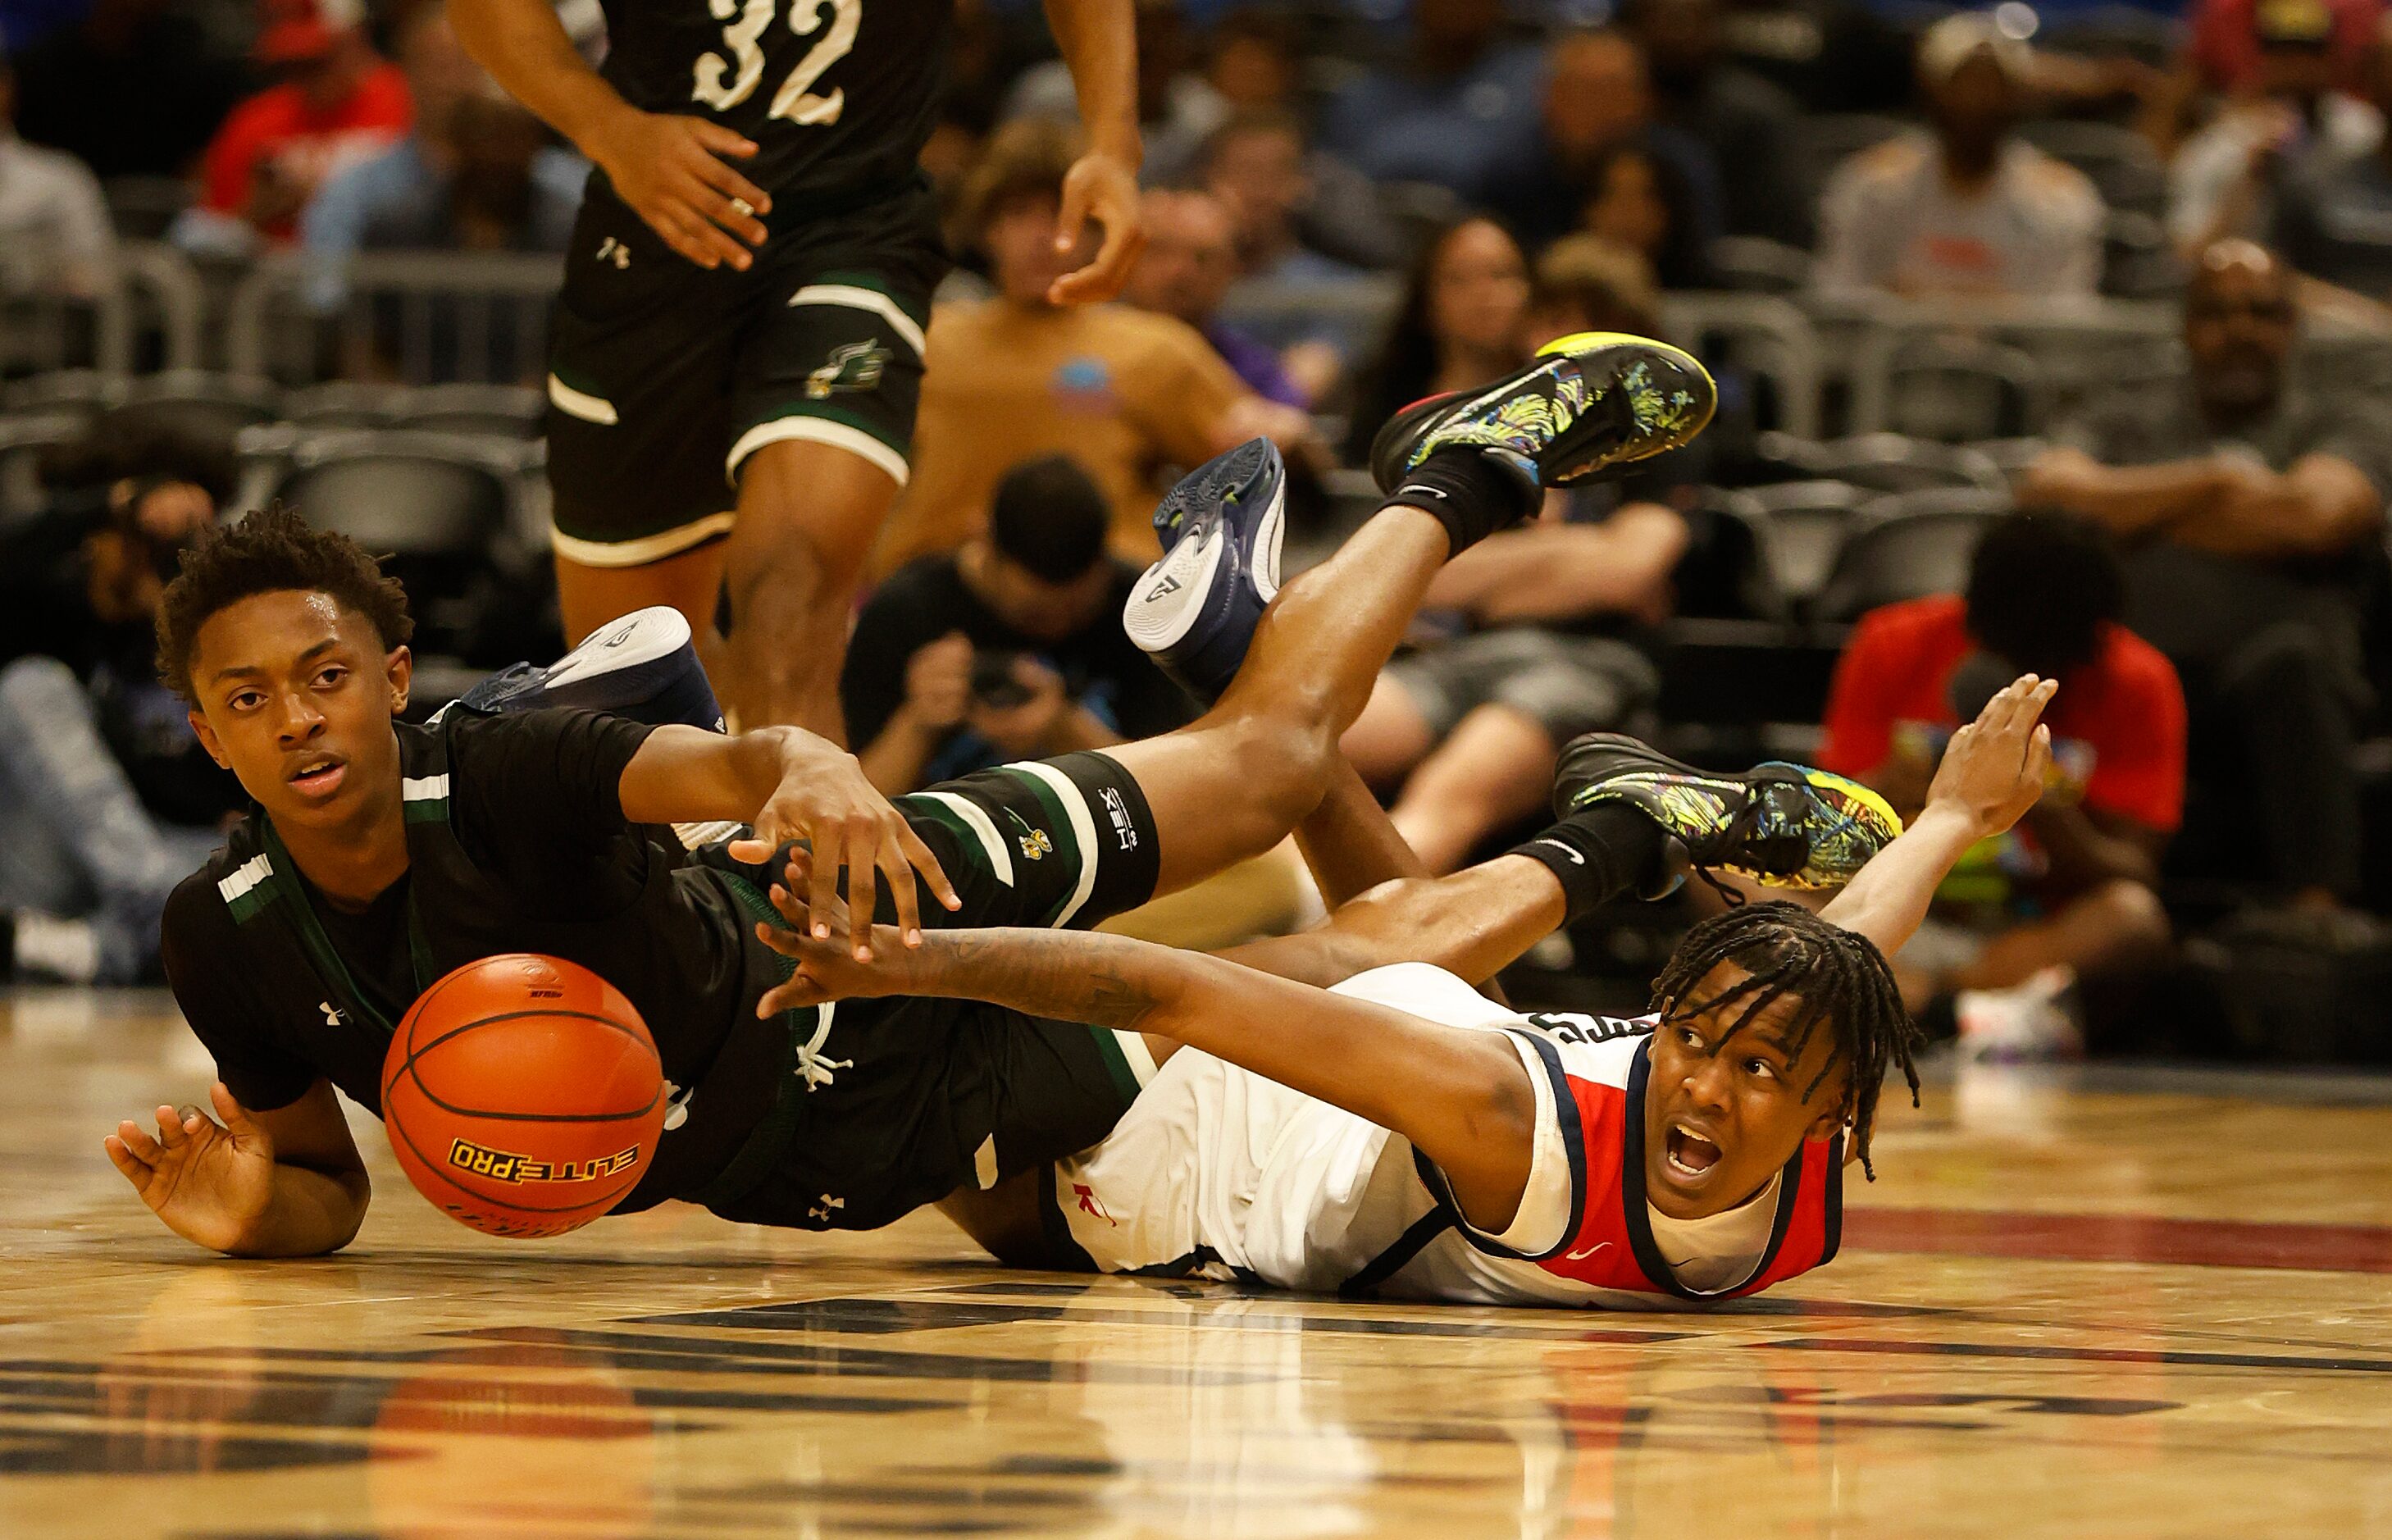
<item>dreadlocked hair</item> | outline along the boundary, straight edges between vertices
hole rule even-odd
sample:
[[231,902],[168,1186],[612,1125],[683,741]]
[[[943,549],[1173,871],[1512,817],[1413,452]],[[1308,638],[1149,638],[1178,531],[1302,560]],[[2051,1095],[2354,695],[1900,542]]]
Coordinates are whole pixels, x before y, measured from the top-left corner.
[[[1880,1087],[1890,1064],[1901,1068],[1916,1107],[1920,1082],[1912,1057],[1924,1039],[1906,1011],[1888,961],[1874,943],[1789,902],[1775,901],[1740,906],[1701,922],[1685,935],[1655,984],[1655,1008],[1665,1024],[1742,1003],[1731,1032],[1743,1030],[1780,998],[1792,997],[1797,1007],[1785,1030],[1792,1051],[1798,1058],[1823,1022],[1834,1032],[1836,1051],[1802,1092],[1805,1102],[1841,1061],[1849,1066],[1842,1112],[1866,1175],[1875,1181],[1869,1152]],[[1744,970],[1748,976],[1710,997],[1696,998],[1694,991],[1723,963]]]

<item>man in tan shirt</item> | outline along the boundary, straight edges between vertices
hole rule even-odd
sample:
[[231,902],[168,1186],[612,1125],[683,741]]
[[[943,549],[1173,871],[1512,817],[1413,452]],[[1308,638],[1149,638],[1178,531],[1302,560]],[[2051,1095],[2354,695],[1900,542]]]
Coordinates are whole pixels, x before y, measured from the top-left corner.
[[916,556],[955,548],[983,529],[994,487],[1008,469],[1037,455],[1067,453],[1093,477],[1112,509],[1111,548],[1134,565],[1150,562],[1159,552],[1149,524],[1164,466],[1192,466],[1258,433],[1287,444],[1309,432],[1304,414],[1254,398],[1199,333],[1178,320],[1118,305],[1067,309],[1047,302],[1048,285],[1077,258],[1056,245],[1064,176],[1075,150],[1067,132],[1050,124],[1026,120],[1001,132],[965,193],[965,240],[984,251],[998,293],[989,299],[941,305],[934,312],[928,343],[912,479],[875,549],[869,573],[874,581]]

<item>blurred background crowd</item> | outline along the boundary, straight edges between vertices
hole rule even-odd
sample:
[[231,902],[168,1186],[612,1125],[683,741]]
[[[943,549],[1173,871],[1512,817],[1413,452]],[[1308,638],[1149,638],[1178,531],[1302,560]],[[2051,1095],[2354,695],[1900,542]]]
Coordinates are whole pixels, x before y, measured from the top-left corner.
[[[1328,549],[1374,502],[1358,465],[1376,425],[1408,400],[1494,379],[1567,332],[1635,331],[1695,347],[1721,378],[1721,418],[1697,444],[1549,508],[1451,564],[1346,747],[1425,860],[1450,869],[1537,817],[1558,745],[1590,729],[1632,731],[1700,763],[1800,758],[1862,777],[1913,812],[1946,735],[2016,672],[2059,676],[2060,779],[2020,832],[1973,856],[1897,968],[1914,1008],[1973,1055],[2155,1052],[2344,1060],[2391,1057],[2392,578],[2383,514],[2392,464],[2392,31],[2376,0],[2230,0],[1949,11],[1878,0],[1367,0],[1140,6],[1148,246],[1120,304],[1053,308],[1059,191],[1075,150],[1072,92],[1034,4],[962,0],[942,118],[925,158],[959,264],[932,321],[913,476],[876,553],[841,692],[852,747],[891,794],[983,765],[1161,731],[1193,711],[1120,634],[1125,584],[1155,551],[1148,515],[1176,471],[1261,433],[1294,465],[1289,567]],[[491,85],[426,0],[0,0],[0,972],[116,983],[152,976],[156,909],[240,795],[198,751],[149,665],[148,616],[177,550],[210,522],[277,496],[392,555],[417,604],[431,689],[557,646],[539,445],[545,321],[587,167]],[[1540,952],[1514,994],[1590,1002],[1648,972],[1691,908],[1606,915]],[[560,7],[592,58],[606,46],[597,0]]]

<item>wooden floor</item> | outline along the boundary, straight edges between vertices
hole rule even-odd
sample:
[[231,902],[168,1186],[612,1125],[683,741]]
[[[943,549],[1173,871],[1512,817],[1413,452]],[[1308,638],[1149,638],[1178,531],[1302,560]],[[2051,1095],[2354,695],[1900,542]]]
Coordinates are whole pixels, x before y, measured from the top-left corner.
[[0,1536],[827,1536],[839,1534],[1606,1536],[2334,1536],[2392,1532],[2392,1084],[2204,1076],[1970,1077],[1889,1116],[1877,1187],[1857,1196],[1837,1263],[1767,1299],[1722,1313],[1640,1315],[1398,1307],[996,1271],[934,1217],[871,1236],[821,1239],[738,1229],[686,1208],[604,1222],[560,1242],[502,1243],[465,1232],[418,1200],[368,1125],[379,1198],[359,1241],[337,1259],[240,1264],[203,1257],[161,1230],[106,1164],[98,1141],[120,1115],[197,1096],[208,1066],[160,996],[0,995]]

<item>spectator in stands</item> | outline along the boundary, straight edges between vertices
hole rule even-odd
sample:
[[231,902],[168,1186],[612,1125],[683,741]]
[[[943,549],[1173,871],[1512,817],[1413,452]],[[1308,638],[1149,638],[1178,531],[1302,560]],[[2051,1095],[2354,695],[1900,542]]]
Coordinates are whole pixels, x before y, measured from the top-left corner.
[[1543,72],[1540,51],[1533,46],[1508,44],[1502,37],[1503,16],[1500,0],[1415,0],[1408,57],[1398,64],[1371,71],[1346,85],[1330,102],[1322,123],[1322,140],[1331,150],[1374,179],[1420,181],[1439,185],[1467,201],[1484,198],[1498,173],[1515,162],[1533,141]]
[[2122,626],[2126,582],[2115,550],[2100,527],[2066,515],[2023,514],[1992,526],[1973,555],[1966,592],[1890,605],[1862,618],[1837,666],[1818,763],[1872,785],[1906,816],[1918,812],[1949,737],[2008,681],[2026,672],[2061,682],[2045,720],[2054,738],[2055,782],[2014,832],[1971,854],[1945,884],[1930,923],[1892,961],[1913,1011],[1954,995],[1965,1049],[2043,1057],[2082,1043],[2058,999],[2068,985],[2150,962],[2167,944],[2169,924],[2155,892],[2161,854],[2182,816],[2186,758],[2186,708],[2176,672],[2158,650]]
[[[1190,174],[1207,138],[1228,116],[1228,107],[1202,76],[1195,72],[1178,0],[1136,0],[1139,124],[1144,152],[1142,180],[1158,185],[1182,179]],[[1060,60],[1048,60],[1023,72],[1007,98],[1006,118],[1040,117],[1067,126],[1078,124],[1077,101],[1069,72]]]
[[2017,138],[2012,129],[2025,109],[2032,52],[1977,13],[1947,17],[1928,31],[1918,49],[1918,73],[1932,132],[1905,134],[1852,157],[1833,174],[1822,197],[1817,283],[1831,294],[2090,296],[2100,279],[2104,209],[2099,194],[2085,176]]
[[362,0],[266,0],[265,20],[254,48],[257,60],[286,78],[235,108],[207,149],[201,202],[176,222],[173,239],[195,252],[244,255],[260,241],[280,246],[295,239],[298,216],[319,185],[347,166],[379,152],[409,130],[413,117],[407,82],[399,68],[377,55],[366,34]]
[[1670,289],[1700,289],[1711,286],[1709,227],[1686,182],[1668,161],[1641,147],[1628,146],[1606,153],[1590,170],[1586,195],[1579,213],[1578,230],[1638,254],[1654,270],[1661,284]]
[[1222,200],[1235,220],[1240,254],[1246,275],[1260,281],[1340,281],[1355,276],[1357,268],[1398,268],[1412,252],[1408,235],[1386,207],[1377,189],[1351,166],[1308,145],[1300,119],[1283,108],[1237,110],[1206,141],[1194,168],[1194,179]]
[[[2187,53],[2201,88],[2231,96],[2260,86],[2267,72],[2259,16],[2269,0],[2198,0],[2191,16],[2192,32]],[[2329,52],[2338,82],[2355,78],[2357,64],[2383,12],[2382,0],[2321,0],[2329,18]]]
[[18,126],[29,140],[72,152],[103,180],[124,176],[183,177],[243,92],[248,79],[241,60],[221,45],[195,10],[166,0],[97,0],[84,17],[18,52]]
[[1223,16],[1212,30],[1205,71],[1206,81],[1233,111],[1293,111],[1298,106],[1304,66],[1299,33],[1293,18],[1281,11],[1243,5]]
[[[1148,241],[1123,293],[1126,302],[1183,321],[1199,331],[1248,388],[1268,400],[1297,408],[1306,408],[1318,393],[1297,384],[1277,350],[1243,330],[1220,319],[1218,310],[1238,272],[1231,223],[1220,201],[1205,192],[1161,189],[1146,194],[1140,209]],[[1333,378],[1334,359],[1328,365]]]
[[1138,572],[1105,551],[1110,514],[1101,491],[1069,457],[1053,456],[1015,466],[997,485],[987,530],[953,552],[922,557],[893,573],[869,598],[859,616],[840,685],[848,734],[870,779],[891,797],[1005,762],[1098,748],[1169,730],[1193,717],[1194,706],[1124,634],[1118,619]]
[[[2355,715],[2370,696],[2363,667],[2363,592],[2381,564],[2386,488],[2392,487],[2392,430],[2379,406],[2354,391],[2298,391],[2285,379],[2297,318],[2290,274],[2269,253],[2246,241],[2224,241],[2201,254],[2187,295],[2185,331],[2191,372],[2178,387],[2116,392],[2054,435],[2063,443],[2031,464],[2022,480],[2022,501],[2074,511],[2105,524],[2128,548],[2129,624],[2166,653],[2185,678],[2194,736],[2195,803],[2247,779],[2250,793],[2230,800],[2234,849],[2264,851],[2270,878],[2305,911],[2332,915],[2360,891],[2360,819],[2352,752]],[[2225,781],[2199,767],[2219,757],[2237,762],[2245,774]]]
[[2178,148],[2169,165],[2168,229],[2178,249],[2189,255],[2227,236],[2263,237],[2279,220],[2278,189],[2286,179],[2307,175],[2315,162],[2337,163],[2367,155],[2384,137],[2385,120],[2376,108],[2339,87],[2352,79],[2334,51],[2335,19],[2325,0],[2261,0],[2249,19],[2257,43],[2257,70],[2211,123]]
[[2304,275],[2381,300],[2392,299],[2392,135],[2383,132],[2384,122],[2392,116],[2392,23],[2387,23],[2362,59],[2361,80],[2367,101],[2377,116],[2376,132],[2363,148],[2337,150],[2322,143],[2284,175],[2273,202],[2274,240],[2287,260]]
[[[1545,516],[1528,527],[1494,534],[1449,563],[1432,584],[1424,606],[1430,619],[1415,649],[1390,664],[1343,745],[1349,758],[1375,787],[1398,790],[1390,816],[1433,870],[1455,869],[1484,842],[1542,807],[1559,747],[1582,731],[1642,731],[1658,691],[1658,675],[1633,641],[1637,629],[1668,617],[1672,570],[1687,548],[1687,525],[1666,501],[1674,491],[1667,470],[1549,498]],[[1525,313],[1524,351],[1574,331],[1654,331],[1658,294],[1650,271],[1633,254],[1574,236],[1541,255]]]
[[1541,100],[1539,137],[1533,151],[1512,160],[1489,202],[1532,247],[1586,223],[1591,204],[1606,204],[1606,237],[1617,240],[1633,220],[1652,221],[1666,207],[1673,230],[1652,242],[1664,251],[1648,251],[1668,287],[1697,283],[1710,242],[1722,232],[1718,169],[1699,139],[1654,121],[1654,99],[1643,50],[1629,33],[1611,29],[1566,34],[1552,49]]
[[1345,457],[1349,463],[1366,463],[1372,437],[1398,409],[1425,396],[1485,385],[1517,366],[1526,356],[1520,337],[1529,290],[1528,265],[1517,241],[1493,219],[1476,215],[1450,226],[1426,244],[1410,270],[1395,317],[1372,365],[1358,375]]
[[968,191],[962,226],[967,241],[984,254],[996,293],[989,298],[940,305],[928,331],[926,366],[910,480],[882,533],[868,569],[877,578],[917,555],[954,549],[983,528],[997,480],[1024,456],[1070,452],[1098,483],[1113,513],[1112,549],[1141,567],[1157,553],[1150,524],[1158,472],[1169,464],[1191,466],[1259,432],[1291,446],[1309,437],[1308,418],[1249,392],[1199,333],[1176,319],[1124,306],[1059,307],[1047,301],[1048,286],[1080,258],[1055,249],[1060,189],[1075,150],[1072,136],[1052,123],[1032,118],[1009,124],[996,135]]
[[1656,123],[1700,141],[1719,175],[1723,229],[1730,234],[1763,237],[1794,244],[1808,243],[1812,214],[1801,202],[1802,176],[1796,161],[1800,107],[1792,96],[1772,82],[1724,59],[1720,32],[1721,0],[1632,0],[1620,10],[1620,21],[1642,46],[1647,61]]
[[319,312],[337,311],[345,301],[345,263],[360,249],[564,251],[590,168],[578,156],[551,144],[537,121],[509,101],[460,45],[441,6],[426,6],[413,13],[399,49],[416,114],[413,131],[384,151],[331,176],[309,202],[299,221],[301,245],[310,261],[309,302]]
[[90,171],[71,154],[27,144],[14,132],[15,76],[8,58],[0,54],[0,294],[41,294],[89,299],[99,294],[110,279],[116,256],[115,239],[100,188]]
[[0,542],[0,976],[124,984],[155,979],[160,919],[168,894],[216,843],[221,819],[247,803],[236,782],[210,761],[188,728],[184,704],[156,679],[152,614],[179,552],[211,523],[234,477],[229,455],[139,423],[105,421],[83,440],[54,452],[45,478],[58,493],[48,510]]

